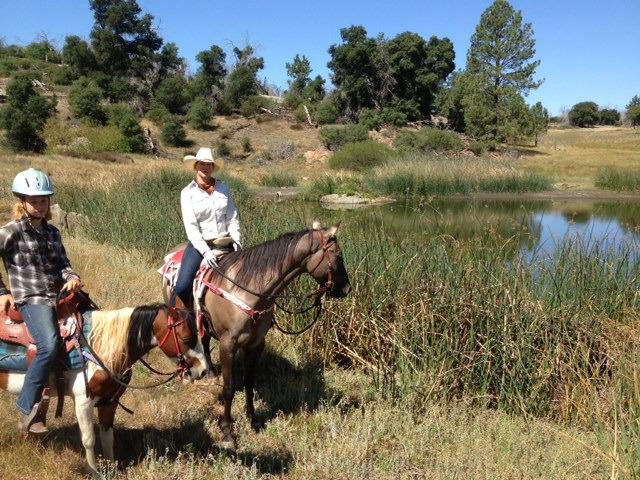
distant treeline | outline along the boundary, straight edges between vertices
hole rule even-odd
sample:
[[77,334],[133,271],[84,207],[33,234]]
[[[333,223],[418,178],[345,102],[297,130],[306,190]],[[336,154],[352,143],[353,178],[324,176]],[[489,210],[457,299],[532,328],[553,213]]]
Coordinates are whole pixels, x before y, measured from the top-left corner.
[[[372,38],[361,25],[341,29],[341,43],[329,46],[332,91],[327,92],[326,80],[319,76],[311,77],[312,66],[306,56],[298,54],[285,65],[290,81],[281,104],[263,94],[281,94],[277,88],[258,77],[265,64],[252,45],[231,49],[231,61],[221,46],[213,45],[197,54],[198,69],[190,75],[176,43],[164,41],[159,35],[152,15],[142,12],[136,0],[89,0],[95,21],[88,40],[74,35],[66,37],[60,49],[44,36],[26,46],[8,45],[0,41],[0,75],[36,79],[51,84],[69,87],[69,105],[73,117],[96,124],[110,123],[134,136],[141,135],[130,120],[145,115],[160,127],[166,144],[179,145],[185,141],[184,121],[197,129],[207,129],[214,114],[240,113],[249,116],[266,109],[288,109],[297,121],[321,124],[336,123],[360,123],[370,129],[388,125],[403,126],[410,122],[431,121],[434,114],[446,117],[449,128],[465,133],[479,141],[494,144],[536,138],[549,127],[548,111],[539,103],[531,107],[526,104],[523,96],[543,82],[534,78],[540,60],[535,60],[535,42],[531,25],[522,21],[522,15],[505,0],[496,0],[483,14],[471,40],[465,70],[455,72],[455,56],[452,42],[447,38],[432,37],[427,40],[416,33],[405,32],[388,39],[382,34]],[[7,140],[13,148],[42,148],[42,142],[35,141],[41,120],[30,118],[15,130],[23,131],[31,123],[35,131],[28,142]],[[0,114],[0,126],[12,131],[13,116]],[[134,151],[144,147],[139,138],[127,146]],[[114,116],[110,104],[120,105]],[[51,115],[52,109],[47,107],[41,114]]]

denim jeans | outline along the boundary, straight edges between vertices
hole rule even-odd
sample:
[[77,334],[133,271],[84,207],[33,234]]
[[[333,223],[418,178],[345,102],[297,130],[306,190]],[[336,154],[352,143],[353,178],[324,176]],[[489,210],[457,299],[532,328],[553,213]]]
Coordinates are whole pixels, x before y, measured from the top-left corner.
[[25,376],[24,384],[20,395],[17,401],[17,406],[23,413],[27,414],[31,412],[32,408],[40,399],[42,391],[48,380],[51,369],[61,346],[61,340],[58,329],[55,308],[43,305],[23,305],[18,308],[37,346],[37,353]]
[[169,306],[174,306],[176,297],[177,296],[182,300],[185,305],[189,305],[193,296],[193,282],[203,258],[203,257],[193,246],[190,241],[184,252],[175,286],[169,301]]

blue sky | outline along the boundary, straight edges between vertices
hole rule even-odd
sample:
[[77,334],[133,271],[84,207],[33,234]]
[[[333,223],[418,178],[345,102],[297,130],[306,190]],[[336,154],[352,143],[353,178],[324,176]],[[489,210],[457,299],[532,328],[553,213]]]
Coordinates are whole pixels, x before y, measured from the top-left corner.
[[[233,45],[243,46],[247,41],[258,46],[258,52],[265,60],[266,67],[261,74],[277,85],[287,87],[285,65],[297,53],[306,55],[311,61],[313,72],[327,78],[328,46],[340,42],[339,29],[353,24],[362,24],[372,36],[381,32],[390,37],[404,31],[413,31],[427,38],[433,35],[450,38],[454,44],[457,68],[464,68],[469,41],[482,12],[491,4],[491,0],[397,0],[393,2],[374,0],[283,1],[139,0],[141,7],[155,17],[158,28],[165,41],[175,41],[193,71],[197,68],[194,55],[215,43],[229,51]],[[581,101],[592,100],[603,106],[623,109],[633,95],[640,94],[640,0],[511,0],[512,5],[523,13],[525,21],[532,23],[536,40],[537,56],[542,62],[536,74],[546,80],[541,87],[529,95],[528,102],[542,101],[552,114]],[[76,34],[88,38],[93,21],[87,0],[5,0],[0,18],[0,35],[9,43],[26,44],[43,32],[62,45],[65,35]]]

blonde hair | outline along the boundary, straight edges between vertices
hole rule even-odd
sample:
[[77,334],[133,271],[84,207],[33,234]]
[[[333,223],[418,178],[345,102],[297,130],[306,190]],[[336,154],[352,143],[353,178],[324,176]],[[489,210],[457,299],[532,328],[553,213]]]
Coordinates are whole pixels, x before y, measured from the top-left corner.
[[[29,217],[23,205],[23,201],[19,201],[14,204],[13,209],[13,214],[14,220],[19,220],[24,219]],[[50,204],[46,214],[44,218],[48,221],[52,219]]]

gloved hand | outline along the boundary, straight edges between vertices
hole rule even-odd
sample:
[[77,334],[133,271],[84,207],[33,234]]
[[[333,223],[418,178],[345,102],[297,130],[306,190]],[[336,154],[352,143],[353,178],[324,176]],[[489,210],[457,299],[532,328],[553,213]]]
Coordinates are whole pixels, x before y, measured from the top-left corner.
[[214,268],[218,266],[216,255],[212,250],[208,250],[204,255],[204,259],[210,268]]

